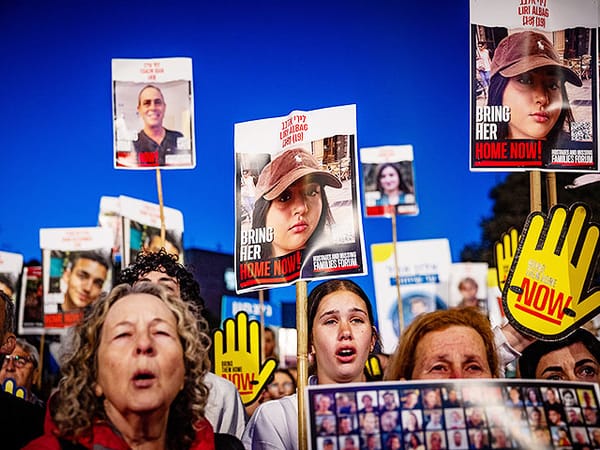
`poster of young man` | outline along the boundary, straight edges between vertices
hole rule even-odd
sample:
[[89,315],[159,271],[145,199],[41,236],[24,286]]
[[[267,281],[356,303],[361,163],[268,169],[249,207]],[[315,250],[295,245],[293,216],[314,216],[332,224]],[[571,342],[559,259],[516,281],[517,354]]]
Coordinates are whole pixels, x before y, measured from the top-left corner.
[[163,244],[161,237],[160,205],[126,196],[119,196],[122,220],[122,268],[134,263],[139,252],[158,252],[163,246],[167,253],[177,256],[179,263],[184,263],[183,238],[184,225],[182,212],[173,208],[163,207],[165,226],[165,239]]
[[0,290],[1,290],[15,301],[17,296],[18,283],[23,267],[23,257],[21,254],[8,252],[0,251]]
[[488,315],[490,309],[487,296],[488,290],[487,286],[488,268],[488,264],[480,262],[468,262],[464,263],[452,263],[450,271],[450,296],[449,307],[477,307],[483,314]]
[[112,59],[112,80],[114,151],[114,167],[123,169],[176,168],[195,168],[195,151],[192,64],[191,58],[163,58],[161,59]]
[[471,124],[470,167],[472,171],[507,170],[519,171],[528,170],[589,172],[598,170],[598,95],[597,46],[598,4],[596,0],[553,1],[545,0],[514,0],[499,2],[492,0],[470,0],[471,42]]
[[238,293],[274,286],[290,284],[299,279],[303,280],[364,274],[366,270],[359,191],[358,164],[356,149],[356,115],[355,104],[309,111],[294,111],[286,116],[265,119],[235,124],[234,140],[236,168],[236,289]]
[[56,228],[40,229],[40,246],[42,250],[44,309],[44,328],[49,329],[63,328],[76,324],[83,316],[83,309],[99,298],[101,294],[110,290],[112,283],[112,274],[111,251],[113,237],[111,231],[100,227],[82,227],[80,228]]
[[[398,263],[398,273],[402,303],[403,326],[405,327],[419,314],[447,308],[449,300],[449,282],[451,263],[450,245],[447,238],[398,242],[396,246],[396,255]],[[373,278],[375,290],[379,329],[385,353],[392,353],[396,347],[402,326],[399,319],[399,315],[396,274],[393,243],[372,244],[371,251],[373,266]]]
[[28,266],[23,269],[21,281],[21,292],[18,304],[18,335],[40,335],[44,333],[43,285],[42,270],[42,266]]
[[[535,450],[599,448],[600,442],[600,428],[588,421],[565,420],[556,424],[552,419],[558,409],[565,415],[566,400],[559,400],[555,408],[534,407],[525,402],[513,403],[515,393],[523,399],[531,391],[537,393],[553,390],[562,392],[569,391],[578,397],[586,395],[593,406],[589,406],[590,415],[598,413],[599,389],[596,383],[578,383],[549,380],[498,379],[440,380],[354,383],[331,385],[309,385],[306,389],[305,409],[308,420],[308,449],[319,450],[324,448],[325,443],[338,443],[341,450],[352,441],[361,443],[356,449],[426,449],[430,450],[505,449]],[[342,412],[336,409],[323,416],[318,409],[318,398],[337,397],[362,398],[365,394],[373,398],[389,393],[402,395],[410,391],[416,400],[409,408],[405,403],[396,404],[392,410],[373,408],[368,414],[358,411]],[[427,398],[433,391],[444,400],[433,407],[427,407]],[[583,407],[578,403],[571,408],[578,418]],[[325,416],[333,425],[327,428],[322,427]],[[341,427],[343,422],[358,424],[356,427]],[[451,391],[455,396],[453,402],[449,402]]]
[[365,203],[365,212],[368,217],[387,216],[392,214],[405,215],[417,215],[419,211],[415,193],[413,158],[413,145],[400,145],[398,146],[389,146],[362,148],[360,154],[363,176]]
[[100,205],[98,219],[98,225],[111,230],[113,234],[113,239],[112,258],[114,263],[120,263],[121,259],[121,255],[122,229],[121,230],[122,219],[120,213],[120,202],[118,197],[102,196],[100,200]]

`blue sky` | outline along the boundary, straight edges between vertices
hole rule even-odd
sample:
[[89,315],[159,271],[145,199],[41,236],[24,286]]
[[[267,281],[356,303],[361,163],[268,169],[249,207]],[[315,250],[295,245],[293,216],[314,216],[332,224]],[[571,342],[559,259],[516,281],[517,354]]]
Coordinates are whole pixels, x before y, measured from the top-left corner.
[[[307,0],[299,2],[252,1],[197,2],[174,0],[170,2],[3,0],[0,4],[0,46],[3,62],[0,74],[3,173],[8,194],[4,199],[4,215],[0,225],[0,250],[22,253],[26,260],[40,257],[38,234],[42,227],[95,226],[101,195],[123,195],[158,202],[154,171],[115,171],[112,167],[111,59],[185,56],[193,59],[197,166],[194,170],[162,171],[164,204],[182,210],[185,222],[184,247],[234,252],[233,127],[238,122],[285,115],[294,110],[307,110],[347,104],[357,104],[358,148],[408,143],[414,146],[417,197],[421,211],[418,217],[400,217],[397,226],[399,240],[449,238],[454,261],[465,244],[480,240],[480,219],[491,214],[490,189],[505,177],[503,173],[469,173],[469,14],[467,1],[430,3],[393,1],[353,2]],[[393,240],[390,218],[363,218],[366,245]],[[356,279],[374,299],[370,276]]]

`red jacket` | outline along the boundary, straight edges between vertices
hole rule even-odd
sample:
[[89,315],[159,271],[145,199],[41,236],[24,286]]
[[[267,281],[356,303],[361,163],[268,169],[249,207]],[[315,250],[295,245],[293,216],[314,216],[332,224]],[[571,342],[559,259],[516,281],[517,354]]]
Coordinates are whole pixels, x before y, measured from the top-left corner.
[[[117,434],[113,430],[109,425],[103,422],[97,422],[93,427],[91,437],[88,435],[79,439],[76,443],[88,449],[100,448],[108,450],[130,450],[130,448],[124,440]],[[44,428],[44,435],[32,441],[23,448],[23,450],[61,450],[61,443],[54,433],[56,430],[56,426],[52,420],[47,410]],[[195,440],[189,450],[215,450],[214,441],[214,433],[212,427],[205,418],[199,425]]]

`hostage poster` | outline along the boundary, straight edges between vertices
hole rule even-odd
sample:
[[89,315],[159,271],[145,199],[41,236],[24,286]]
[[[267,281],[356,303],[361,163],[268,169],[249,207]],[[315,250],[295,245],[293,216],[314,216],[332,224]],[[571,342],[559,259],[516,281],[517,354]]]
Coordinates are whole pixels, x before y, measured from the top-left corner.
[[114,154],[114,168],[125,169],[140,169],[163,168],[172,169],[195,168],[194,112],[192,74],[192,58],[163,58],[161,59],[112,59],[113,132]]
[[280,285],[287,285],[299,279],[303,280],[365,274],[366,268],[359,190],[358,169],[356,146],[356,117],[355,104],[309,111],[294,111],[285,116],[235,124],[236,244],[236,291],[242,292]]
[[[420,240],[397,242],[395,255],[393,243],[372,244],[371,249],[373,265],[373,279],[375,290],[379,329],[385,353],[393,353],[402,330],[419,314],[447,308],[449,304],[449,282],[452,264],[449,241],[445,239]],[[402,303],[402,325],[400,319],[397,290],[397,278],[399,280]],[[398,272],[395,265],[394,256],[398,262]]]
[[392,214],[405,215],[417,215],[419,211],[415,193],[413,158],[413,145],[400,145],[396,146],[387,146],[362,148],[360,152],[364,184],[366,217],[388,216]]
[[112,285],[112,267],[111,252],[113,240],[112,232],[108,229],[100,227],[81,227],[79,228],[52,228],[40,229],[40,245],[42,252],[44,315],[44,327],[58,329],[74,325],[83,318],[83,309],[109,291]]
[[470,0],[470,36],[471,110],[470,167],[472,171],[506,170],[519,171],[530,170],[587,172],[598,171],[598,95],[597,46],[598,0],[508,0],[500,2],[493,0]]

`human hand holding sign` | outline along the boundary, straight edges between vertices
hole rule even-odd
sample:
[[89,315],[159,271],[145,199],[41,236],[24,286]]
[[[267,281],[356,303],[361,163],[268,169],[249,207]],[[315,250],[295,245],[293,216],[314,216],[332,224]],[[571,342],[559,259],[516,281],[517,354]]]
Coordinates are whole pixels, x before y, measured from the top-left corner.
[[557,205],[551,209],[549,217],[540,212],[531,213],[527,220],[503,290],[503,306],[510,321],[519,331],[543,340],[557,340],[570,334],[577,328],[600,312],[600,286],[589,288],[599,250],[598,242],[600,233],[598,225],[588,221],[590,214],[587,206],[581,203],[576,203],[567,210],[564,206]]
[[515,228],[511,228],[508,232],[502,234],[500,242],[496,242],[495,247],[495,256],[496,260],[498,288],[503,291],[505,282],[517,248],[518,240],[518,232]]
[[261,364],[261,340],[259,323],[254,320],[248,322],[248,316],[245,312],[241,312],[236,315],[235,319],[229,318],[225,320],[224,331],[219,329],[215,330],[213,337],[215,357],[215,373],[233,382],[237,387],[244,405],[248,405],[256,400],[265,384],[276,368],[277,363],[271,357]]

